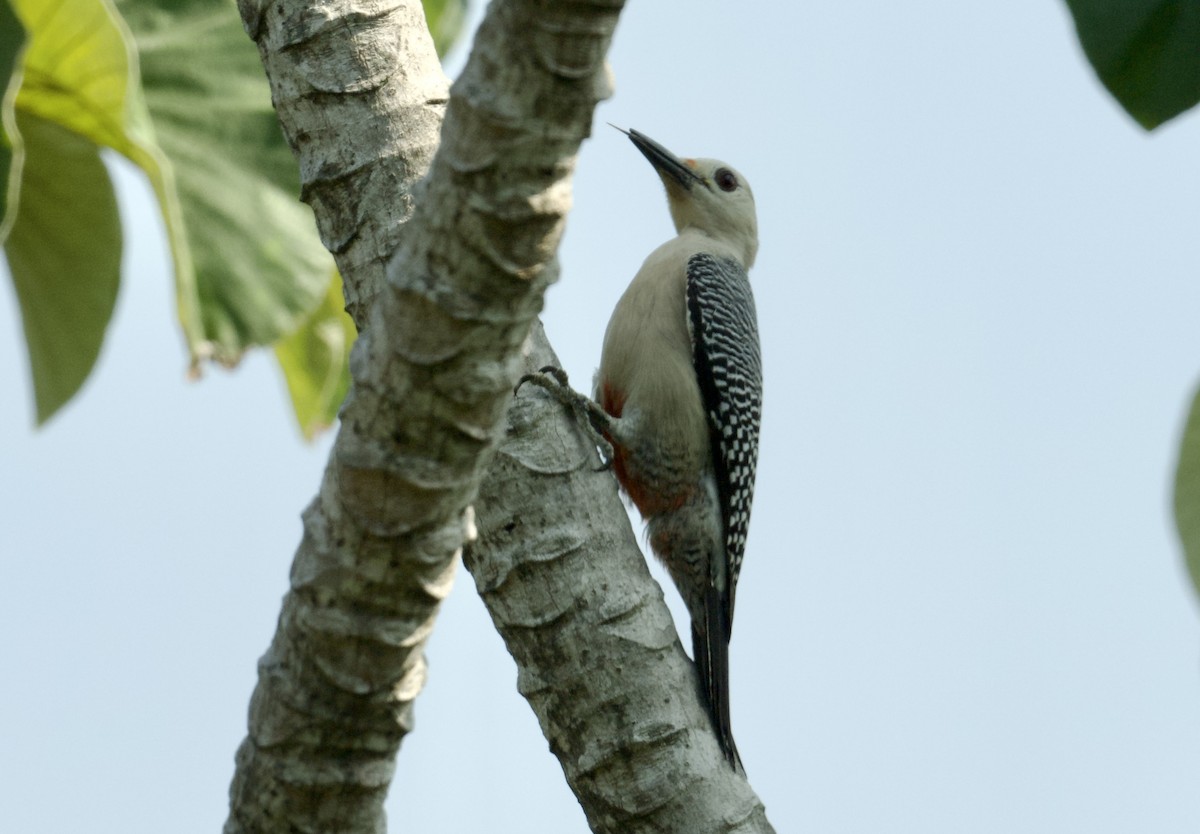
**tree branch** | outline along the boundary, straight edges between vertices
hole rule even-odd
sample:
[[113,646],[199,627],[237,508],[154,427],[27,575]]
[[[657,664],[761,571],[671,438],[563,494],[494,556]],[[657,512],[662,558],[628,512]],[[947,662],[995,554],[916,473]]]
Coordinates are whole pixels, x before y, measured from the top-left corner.
[[[361,335],[351,358],[352,386],[319,494],[309,508],[274,641],[262,660],[250,710],[249,733],[238,752],[227,831],[382,831],[382,805],[425,669],[422,650],[441,599],[448,593],[459,548],[472,531],[470,509],[510,396],[524,340],[557,270],[554,257],[569,204],[569,176],[596,103],[608,90],[602,61],[621,5],[501,0],[493,4],[445,117],[445,140],[419,188],[412,188],[433,145],[444,85],[419,4],[413,0],[338,0],[327,2],[241,0],[243,22],[260,49],[284,132],[300,159],[303,195],[313,206],[323,240],[337,258]],[[382,265],[403,223],[400,246],[382,282]]]

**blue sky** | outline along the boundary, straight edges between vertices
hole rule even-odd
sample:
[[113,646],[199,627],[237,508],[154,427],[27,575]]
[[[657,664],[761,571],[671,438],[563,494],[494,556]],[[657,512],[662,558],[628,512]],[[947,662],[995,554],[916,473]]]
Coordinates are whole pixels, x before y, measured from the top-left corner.
[[[643,157],[604,121],[639,129],[683,155],[723,157],[750,178],[758,202],[761,248],[753,274],[762,330],[766,385],[761,470],[732,650],[733,726],[748,771],[778,831],[1194,833],[1200,825],[1200,627],[1169,517],[1169,481],[1185,410],[1200,375],[1200,248],[1194,196],[1200,192],[1200,122],[1189,114],[1148,137],[1116,107],[1085,65],[1063,4],[704,4],[630,4],[610,56],[617,85],[580,157],[559,282],[547,295],[546,329],[575,381],[591,378],[610,309],[646,254],[672,233],[660,185]],[[32,404],[13,293],[0,290],[0,377],[11,391],[0,419],[0,585],[9,593],[0,611],[0,804],[14,832],[215,831],[220,825],[256,665],[273,632],[303,509],[317,487],[329,440],[305,447],[290,421],[282,383],[265,354],[190,384],[156,212],[138,175],[117,165],[130,242],[116,315],[97,370],[80,397],[41,432],[31,429]],[[393,830],[585,831],[584,820],[515,685],[515,670],[463,570],[429,645],[430,677],[388,801]]]

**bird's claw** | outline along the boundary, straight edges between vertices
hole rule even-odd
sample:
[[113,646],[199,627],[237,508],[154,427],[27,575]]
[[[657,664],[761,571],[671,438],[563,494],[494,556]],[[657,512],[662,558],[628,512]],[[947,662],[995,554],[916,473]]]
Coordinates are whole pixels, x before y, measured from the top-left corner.
[[576,421],[599,452],[601,457],[601,465],[593,471],[602,472],[612,468],[614,456],[614,446],[596,425],[596,419],[608,420],[608,416],[595,403],[570,387],[567,373],[557,366],[548,365],[541,368],[536,372],[523,375],[514,389],[515,395],[525,383],[531,383],[545,390],[561,403],[571,409]]
[[522,375],[514,389],[514,395],[519,393],[521,387],[528,382],[539,386],[546,390],[551,390],[551,383],[549,378],[553,379],[557,386],[569,390],[568,376],[562,369],[551,365],[541,367],[537,372]]

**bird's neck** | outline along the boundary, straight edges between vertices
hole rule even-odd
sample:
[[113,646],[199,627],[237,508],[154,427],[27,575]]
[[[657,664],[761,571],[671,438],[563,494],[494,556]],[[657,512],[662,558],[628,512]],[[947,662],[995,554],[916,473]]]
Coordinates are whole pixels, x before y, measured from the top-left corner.
[[689,223],[678,229],[678,237],[696,252],[704,252],[718,257],[732,259],[748,270],[753,264],[757,249],[757,242],[753,236],[740,234],[733,230],[721,229],[716,231],[694,224]]

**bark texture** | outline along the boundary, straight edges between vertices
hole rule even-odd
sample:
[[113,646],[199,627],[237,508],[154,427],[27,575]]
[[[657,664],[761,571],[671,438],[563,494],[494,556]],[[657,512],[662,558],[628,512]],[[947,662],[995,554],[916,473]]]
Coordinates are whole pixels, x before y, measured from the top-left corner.
[[[304,199],[313,206],[322,238],[337,259],[360,338],[351,359],[352,386],[319,494],[308,509],[274,641],[262,659],[246,739],[239,749],[226,832],[384,831],[383,804],[400,742],[410,727],[410,705],[425,680],[423,648],[463,544],[474,536],[472,504],[500,436],[528,333],[557,269],[554,257],[570,201],[569,175],[597,101],[609,92],[604,57],[622,3],[494,0],[469,62],[450,99],[417,0],[239,0],[243,21],[260,49],[284,132],[300,160]],[[756,798],[722,763],[658,589],[646,572],[609,478],[588,472],[575,430],[550,403],[523,397],[482,504],[489,532],[471,560],[482,592],[521,669],[521,683],[595,830],[769,830]],[[517,523],[532,538],[538,518],[508,499],[520,495],[535,505],[558,505],[533,549],[511,539]],[[526,430],[537,425],[557,439],[567,462],[546,457]],[[614,665],[620,685],[590,685],[597,659]],[[548,609],[547,587],[566,595]],[[580,507],[593,509],[569,526],[567,517]]]
[[386,263],[396,248],[403,224],[412,215],[414,186],[425,176],[437,146],[449,89],[425,21],[422,5],[416,0],[281,0],[238,0],[245,29],[259,48],[283,131],[298,159],[302,186],[301,198],[313,208],[322,242],[335,257],[342,276],[347,307],[360,331],[366,326],[369,303],[383,285]]
[[[363,374],[361,357],[353,394],[344,406],[342,427],[317,496],[304,513],[304,535],[296,553],[275,637],[259,664],[259,681],[251,700],[248,735],[238,751],[225,832],[383,832],[383,807],[398,747],[411,722],[411,703],[425,680],[423,648],[439,603],[450,590],[457,551],[470,524],[463,511],[467,501],[421,483],[420,466],[400,443],[387,444],[388,433],[400,434],[411,413],[364,395],[374,383]],[[362,334],[361,349],[371,347],[369,316],[385,285],[385,265],[413,208],[412,190],[428,169],[437,141],[449,90],[417,0],[338,0],[327,2],[241,0],[239,6],[246,28],[259,47],[283,130],[299,161],[303,198],[313,206],[321,237],[337,260],[350,308]],[[417,495],[411,524],[397,523],[397,506]],[[449,507],[434,519],[427,511],[433,495]],[[375,350],[388,353],[387,328],[380,325]]]

